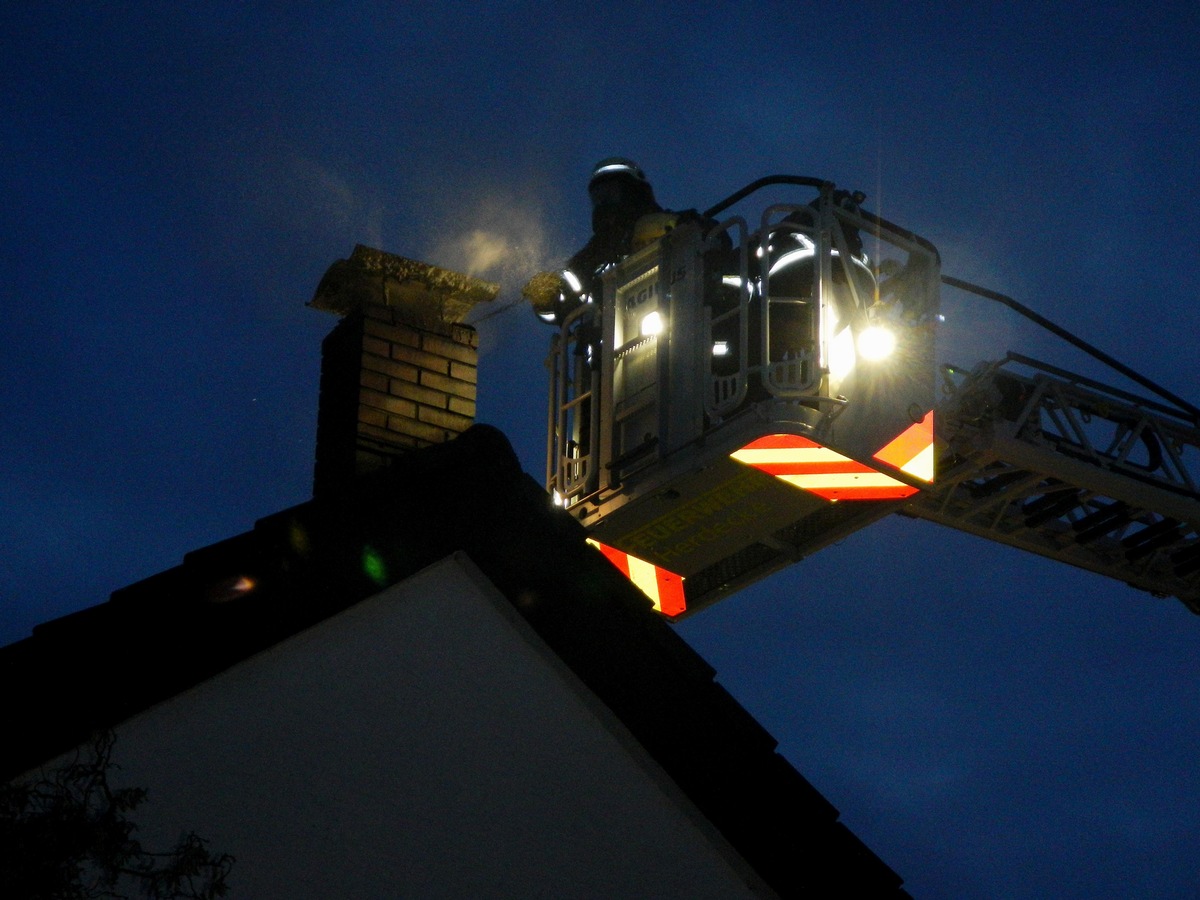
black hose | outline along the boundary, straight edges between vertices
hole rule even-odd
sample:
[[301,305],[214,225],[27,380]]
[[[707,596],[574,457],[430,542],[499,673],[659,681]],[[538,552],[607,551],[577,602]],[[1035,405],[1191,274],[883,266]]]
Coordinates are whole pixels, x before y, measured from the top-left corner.
[[819,190],[828,185],[832,187],[832,182],[822,179],[806,176],[774,175],[756,180],[702,213],[703,218],[712,218],[755,191],[763,187],[774,184],[786,184],[813,187]]
[[945,284],[1000,303],[1006,306],[1141,385],[1173,403],[1191,417],[1193,424],[1200,424],[1200,409],[1179,397],[1090,344],[1008,296],[950,276],[943,275],[940,280]]
[[[772,175],[756,180],[700,214],[707,219],[711,219],[754,192],[766,186],[780,184],[806,186],[821,190],[827,187],[833,189],[833,183],[827,180],[808,176]],[[931,253],[940,263],[940,255],[936,247],[929,241],[883,218],[860,209],[858,213],[861,217],[910,241],[916,243]]]

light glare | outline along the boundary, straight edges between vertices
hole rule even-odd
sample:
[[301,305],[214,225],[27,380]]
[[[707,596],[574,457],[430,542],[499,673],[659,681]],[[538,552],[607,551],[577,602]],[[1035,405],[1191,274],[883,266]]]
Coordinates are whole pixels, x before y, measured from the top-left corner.
[[828,366],[831,377],[836,381],[840,381],[848,376],[853,370],[855,365],[854,340],[849,327],[843,327],[829,344],[829,362]]
[[651,336],[660,334],[663,329],[663,322],[662,318],[657,310],[649,312],[641,321],[640,328],[640,334],[643,336]]
[[567,282],[572,291],[576,293],[582,292],[582,284],[576,275],[570,270],[563,270],[563,277]]
[[887,358],[895,350],[895,336],[891,331],[881,326],[875,326],[867,327],[858,338],[858,349],[864,360],[877,361]]

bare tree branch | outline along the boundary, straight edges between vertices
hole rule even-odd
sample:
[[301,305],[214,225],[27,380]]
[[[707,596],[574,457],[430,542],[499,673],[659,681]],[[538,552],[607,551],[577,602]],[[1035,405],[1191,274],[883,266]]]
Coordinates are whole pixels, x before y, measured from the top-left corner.
[[147,851],[135,837],[136,825],[125,817],[147,799],[145,788],[113,788],[107,779],[116,766],[112,761],[114,733],[107,731],[97,735],[86,748],[81,748],[70,762],[27,781],[0,786],[0,897],[67,900],[144,897],[153,900],[211,900],[227,894],[227,880],[235,860],[230,854],[212,854],[205,841],[193,832],[184,833],[172,851]]

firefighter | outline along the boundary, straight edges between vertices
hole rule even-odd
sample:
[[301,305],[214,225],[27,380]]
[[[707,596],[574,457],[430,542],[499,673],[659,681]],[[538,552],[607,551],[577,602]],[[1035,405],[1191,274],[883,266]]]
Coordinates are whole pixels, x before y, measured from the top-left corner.
[[599,288],[599,275],[633,251],[653,239],[647,237],[652,231],[658,236],[670,229],[673,221],[655,200],[653,190],[639,166],[627,158],[611,157],[600,161],[593,169],[588,186],[592,207],[592,238],[568,260],[561,274],[542,273],[533,277],[522,292],[532,302],[536,315],[548,322],[560,323],[566,315],[597,293]]
[[592,239],[568,261],[567,267],[583,280],[590,279],[631,252],[638,221],[644,216],[664,211],[655,199],[653,190],[641,169],[631,160],[615,157],[600,161],[594,168],[587,188],[592,204]]

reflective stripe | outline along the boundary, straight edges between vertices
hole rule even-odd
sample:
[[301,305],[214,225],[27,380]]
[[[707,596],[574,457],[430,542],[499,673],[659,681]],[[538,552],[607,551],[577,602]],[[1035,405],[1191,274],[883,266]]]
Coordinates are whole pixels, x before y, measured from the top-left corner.
[[836,480],[830,476],[823,481],[816,481],[813,476],[796,475],[792,476],[778,476],[784,481],[830,501],[849,500],[878,500],[901,499],[917,493],[917,489],[880,473],[854,474],[839,476]]
[[868,469],[861,472],[786,474],[776,476],[787,482],[814,491],[846,487],[881,487],[894,485],[898,483],[894,478]]
[[[805,462],[801,471],[805,474],[819,475],[824,474],[835,475],[853,473],[876,473],[874,469],[851,460],[844,459],[838,460]],[[796,461],[790,462],[785,461],[768,463],[754,462],[739,458],[739,461],[747,462],[764,472],[781,477],[787,475],[795,474],[797,470]]]
[[904,498],[916,493],[917,489],[859,462],[801,436],[776,433],[759,439],[730,455],[733,459],[761,470],[799,488],[829,500],[880,500]]
[[587,542],[598,549],[602,554],[628,578],[629,576],[629,567],[628,563],[629,555],[612,547],[603,544],[588,537]]
[[587,542],[598,549],[609,561],[653,602],[655,609],[667,616],[677,616],[686,610],[686,600],[683,585],[683,578],[677,574],[613,547],[588,537]]
[[816,466],[826,464],[841,465],[851,461],[844,456],[827,448],[815,445],[808,447],[760,448],[753,443],[733,454],[735,459],[756,466],[784,465],[793,466],[799,463]]
[[653,564],[626,554],[628,561],[628,578],[649,597],[656,600],[658,590],[656,568]]
[[921,421],[909,427],[875,454],[874,458],[923,480],[933,482],[935,473],[934,462],[934,413],[931,409]]

